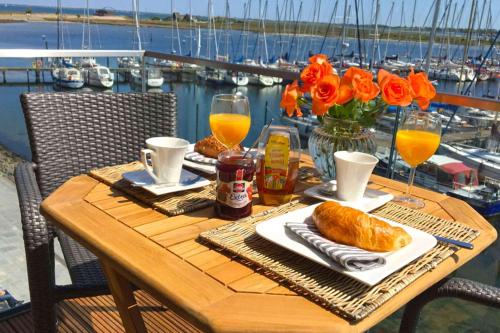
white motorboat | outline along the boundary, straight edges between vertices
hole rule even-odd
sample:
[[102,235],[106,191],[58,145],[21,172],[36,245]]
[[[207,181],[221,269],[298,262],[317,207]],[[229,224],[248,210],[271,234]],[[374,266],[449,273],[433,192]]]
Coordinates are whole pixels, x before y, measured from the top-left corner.
[[238,73],[230,71],[226,71],[225,75],[224,76],[224,81],[232,85],[239,86],[245,86],[247,85],[249,81],[248,76],[242,73]]
[[65,67],[60,67],[52,71],[54,76],[55,74],[54,80],[55,84],[61,87],[74,89],[78,89],[83,87],[84,83],[80,70],[72,67],[69,68]]
[[225,79],[226,74],[225,71],[210,68],[206,68],[204,78],[206,81],[218,84],[222,84],[226,82]]
[[[255,74],[252,74],[248,75],[248,84],[263,86],[270,86],[274,85],[275,81],[273,77],[263,75]],[[259,66],[254,60],[250,59],[245,59],[242,63],[251,66]],[[264,67],[265,66],[261,65],[260,66]]]
[[[163,85],[164,79],[162,73],[159,69],[151,67],[146,69],[146,86],[154,88],[160,87]],[[131,83],[138,85],[142,85],[142,74],[140,69],[135,68],[130,70]]]
[[113,86],[114,82],[114,74],[110,72],[109,68],[104,66],[96,65],[97,66],[82,68],[82,74],[85,84],[92,86],[104,88],[109,88]]
[[479,176],[481,178],[488,177],[494,179],[500,179],[500,154],[498,153],[490,152],[486,149],[460,144],[447,144],[441,143],[439,150],[441,154],[460,160],[470,167],[478,170]]
[[248,76],[248,83],[250,84],[262,86],[271,86],[274,84],[274,80],[273,77],[263,75],[253,74]]

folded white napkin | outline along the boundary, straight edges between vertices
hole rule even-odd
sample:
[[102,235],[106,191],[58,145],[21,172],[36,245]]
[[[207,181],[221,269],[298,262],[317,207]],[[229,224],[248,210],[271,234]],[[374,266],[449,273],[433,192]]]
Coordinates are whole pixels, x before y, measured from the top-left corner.
[[309,218],[305,223],[290,222],[286,222],[285,225],[287,228],[333,260],[336,263],[348,271],[363,271],[380,267],[385,265],[385,258],[376,253],[367,251],[356,247],[335,243],[321,236],[319,231]]

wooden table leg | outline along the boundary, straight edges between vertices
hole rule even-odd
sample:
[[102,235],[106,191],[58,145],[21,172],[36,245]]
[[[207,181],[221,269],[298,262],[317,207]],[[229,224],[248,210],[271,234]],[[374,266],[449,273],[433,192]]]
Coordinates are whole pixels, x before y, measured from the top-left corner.
[[122,276],[108,264],[102,262],[103,269],[107,279],[108,285],[112,294],[121,318],[124,328],[127,333],[146,333],[147,331],[137,303],[134,296],[132,287],[129,281]]

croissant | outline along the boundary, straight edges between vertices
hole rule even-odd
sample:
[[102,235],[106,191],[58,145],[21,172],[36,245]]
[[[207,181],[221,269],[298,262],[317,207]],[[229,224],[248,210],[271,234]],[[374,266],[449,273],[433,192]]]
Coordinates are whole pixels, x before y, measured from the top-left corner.
[[[217,159],[219,154],[228,149],[224,145],[217,140],[213,135],[208,136],[196,142],[193,150],[205,156]],[[243,149],[241,145],[237,145],[230,150],[240,151]]]
[[332,241],[364,249],[369,251],[382,252],[397,250],[407,245],[411,242],[411,237],[405,230],[400,227],[395,227],[385,222],[370,216],[356,209],[342,206],[334,202],[324,202],[314,209],[312,218],[316,226],[324,237]]

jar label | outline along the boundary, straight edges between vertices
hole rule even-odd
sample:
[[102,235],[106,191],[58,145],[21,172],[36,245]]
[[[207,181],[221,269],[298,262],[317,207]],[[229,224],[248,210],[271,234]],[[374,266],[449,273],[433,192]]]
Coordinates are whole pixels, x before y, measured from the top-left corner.
[[247,206],[251,202],[252,198],[252,182],[244,180],[245,169],[238,169],[236,172],[236,180],[229,182],[220,181],[219,172],[217,172],[217,201],[233,208],[241,208]]
[[288,171],[290,148],[290,138],[288,133],[278,132],[270,135],[265,149],[264,168],[264,187],[268,189],[277,190],[283,189],[286,183]]

